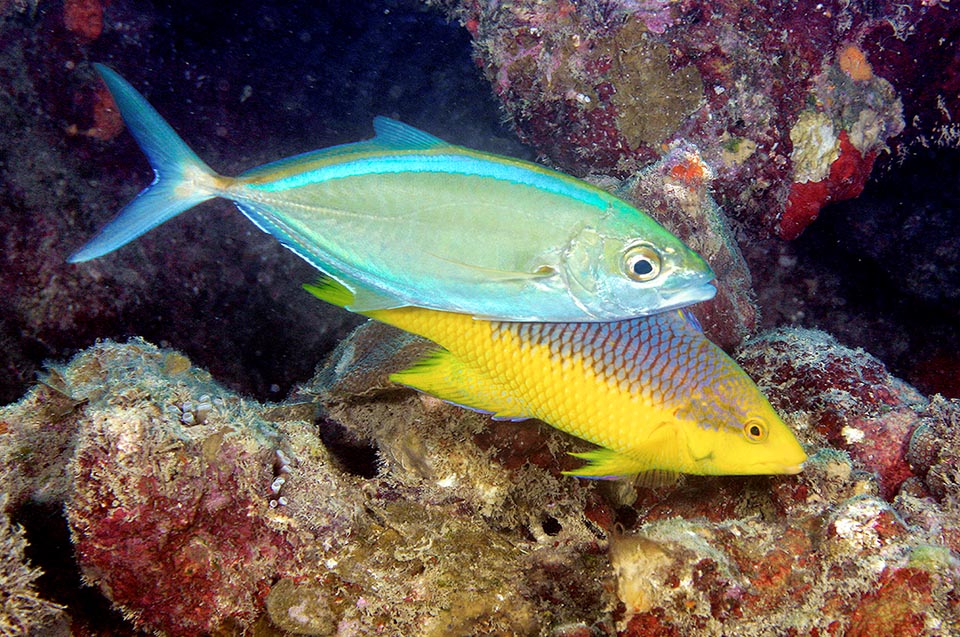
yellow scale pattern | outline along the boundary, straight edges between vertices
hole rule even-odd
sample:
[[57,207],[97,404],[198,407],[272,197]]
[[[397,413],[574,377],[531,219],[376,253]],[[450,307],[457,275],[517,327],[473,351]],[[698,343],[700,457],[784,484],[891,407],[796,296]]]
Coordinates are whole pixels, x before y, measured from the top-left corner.
[[[452,376],[449,366],[427,365],[394,375],[394,380],[458,404],[490,412],[501,418],[537,418],[563,431],[623,455],[619,473],[636,473],[657,468],[659,458],[668,459],[672,470],[684,470],[675,466],[678,449],[676,406],[655,404],[649,391],[628,392],[611,376],[603,377],[576,351],[562,358],[547,345],[525,341],[514,331],[496,328],[497,324],[461,315],[414,307],[368,312],[368,316],[430,339],[448,351],[453,352],[462,367]],[[671,426],[658,427],[660,422]],[[589,475],[578,470],[577,475]]]

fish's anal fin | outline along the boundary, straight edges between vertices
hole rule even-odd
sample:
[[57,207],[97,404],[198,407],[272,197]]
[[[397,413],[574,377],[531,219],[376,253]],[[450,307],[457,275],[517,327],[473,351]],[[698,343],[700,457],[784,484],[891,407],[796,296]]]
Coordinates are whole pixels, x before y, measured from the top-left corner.
[[354,300],[344,307],[348,310],[362,314],[379,310],[386,310],[406,306],[408,303],[390,296],[362,287],[356,287],[353,292]]
[[562,472],[565,475],[590,479],[619,479],[651,472],[649,464],[643,461],[606,448],[599,448],[590,451],[578,453],[571,453],[570,455],[587,461],[587,464],[575,470]]
[[484,413],[491,414],[496,418],[518,420],[528,418],[508,395],[500,390],[493,382],[480,372],[464,364],[449,351],[438,347],[437,351],[432,352],[405,370],[390,375],[390,381],[419,390],[456,405]]
[[384,116],[376,116],[373,122],[376,135],[373,142],[384,147],[399,150],[412,150],[451,146],[448,142],[411,126]]

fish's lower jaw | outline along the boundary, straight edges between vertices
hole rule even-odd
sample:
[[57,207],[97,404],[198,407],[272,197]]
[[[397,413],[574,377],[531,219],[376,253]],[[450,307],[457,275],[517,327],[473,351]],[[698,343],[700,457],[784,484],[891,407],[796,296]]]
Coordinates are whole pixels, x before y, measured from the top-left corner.
[[742,472],[742,475],[795,475],[800,473],[803,469],[803,463],[787,465],[771,463],[756,466]]
[[705,282],[700,285],[686,287],[674,293],[661,294],[662,306],[658,308],[657,312],[685,307],[693,304],[710,300],[716,295],[717,291],[716,287],[710,282]]

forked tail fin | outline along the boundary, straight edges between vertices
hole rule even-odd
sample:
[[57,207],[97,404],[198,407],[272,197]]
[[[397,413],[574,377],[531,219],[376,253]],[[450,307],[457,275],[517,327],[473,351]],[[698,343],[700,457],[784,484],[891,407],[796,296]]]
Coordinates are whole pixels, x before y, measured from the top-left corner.
[[125,123],[147,157],[155,173],[155,179],[89,242],[67,259],[72,263],[87,261],[101,256],[119,248],[166,221],[204,201],[218,196],[218,181],[222,179],[197,156],[146,100],[143,96],[118,74],[104,65],[94,64],[111,93]]

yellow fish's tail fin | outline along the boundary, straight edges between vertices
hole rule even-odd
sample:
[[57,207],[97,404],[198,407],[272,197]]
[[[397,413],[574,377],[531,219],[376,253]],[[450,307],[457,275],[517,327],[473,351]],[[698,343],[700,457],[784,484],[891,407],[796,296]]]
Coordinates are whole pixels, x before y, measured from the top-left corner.
[[146,188],[92,239],[67,259],[72,263],[88,261],[113,251],[168,220],[206,200],[218,197],[224,184],[230,181],[212,170],[198,157],[140,94],[116,72],[100,64],[94,64],[97,70],[109,90],[128,129],[146,155],[155,173],[154,182]]
[[521,412],[515,400],[482,373],[464,364],[446,349],[440,348],[415,363],[407,369],[390,375],[390,380],[432,395],[445,401],[480,412],[490,414],[499,419],[524,419],[529,417]]
[[[599,448],[591,451],[579,453],[571,453],[570,455],[587,461],[587,464],[575,470],[562,472],[566,475],[590,479],[616,479],[631,476],[638,476],[663,472],[652,470],[649,463],[606,448]],[[641,482],[645,483],[645,479],[641,478]]]
[[340,307],[345,307],[353,303],[355,298],[354,293],[343,284],[329,276],[323,276],[312,284],[304,284],[304,289],[321,300]]

